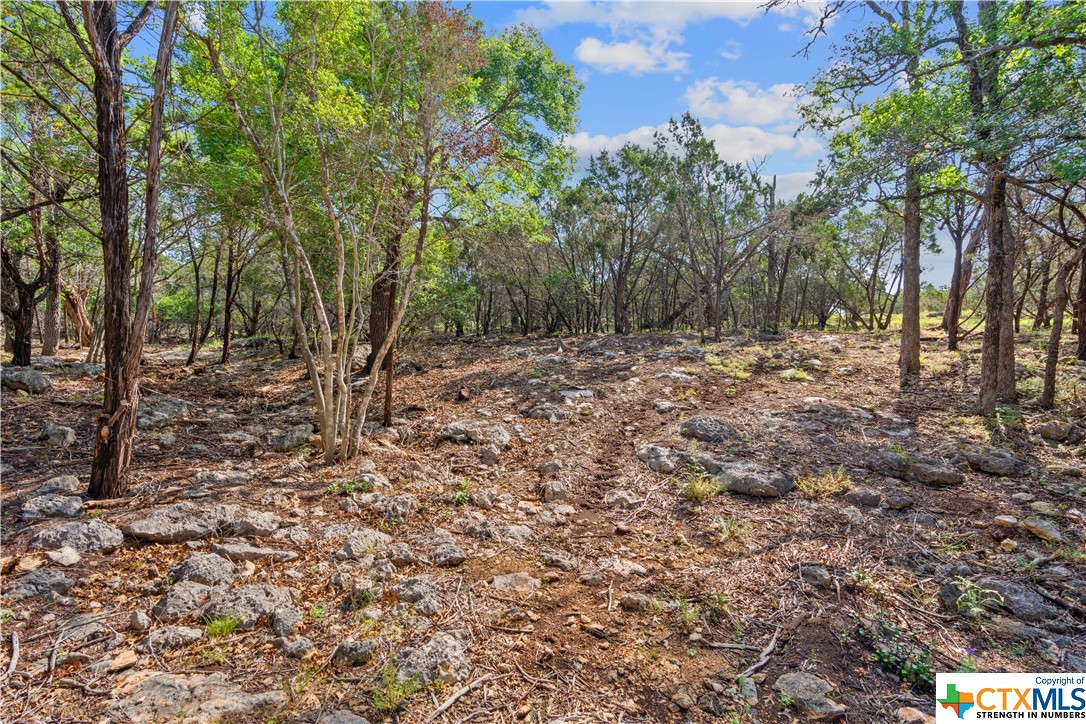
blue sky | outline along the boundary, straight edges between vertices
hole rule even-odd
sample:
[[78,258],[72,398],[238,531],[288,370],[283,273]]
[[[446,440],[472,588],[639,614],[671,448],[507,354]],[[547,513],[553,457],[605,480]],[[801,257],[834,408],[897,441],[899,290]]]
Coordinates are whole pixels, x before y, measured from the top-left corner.
[[730,162],[764,162],[762,170],[765,175],[779,174],[779,187],[784,197],[795,196],[812,177],[824,145],[810,133],[797,134],[794,87],[805,82],[828,58],[832,38],[843,31],[844,22],[831,25],[829,38],[821,38],[807,59],[795,54],[807,44],[804,34],[819,11],[818,4],[795,5],[766,14],[756,2],[591,2],[568,0],[560,2],[473,2],[471,8],[492,32],[521,21],[539,28],[559,59],[572,65],[584,85],[578,133],[569,140],[581,157],[621,146],[624,141],[650,143],[653,131],[688,110],[700,119],[724,159]]
[[[471,3],[472,13],[483,20],[490,33],[523,21],[538,28],[559,59],[572,65],[584,85],[578,131],[569,141],[582,161],[599,150],[615,150],[627,141],[649,145],[655,130],[688,110],[700,120],[725,161],[760,163],[763,176],[777,175],[779,195],[787,200],[799,193],[812,178],[825,148],[821,139],[808,132],[798,132],[795,90],[832,61],[833,42],[867,20],[862,12],[835,19],[804,57],[809,38],[805,33],[818,20],[821,2],[793,3],[767,14],[756,2],[664,2],[645,0],[602,2],[575,0],[524,2],[485,0]],[[949,255],[924,254],[925,280],[944,286],[949,282],[951,263]]]

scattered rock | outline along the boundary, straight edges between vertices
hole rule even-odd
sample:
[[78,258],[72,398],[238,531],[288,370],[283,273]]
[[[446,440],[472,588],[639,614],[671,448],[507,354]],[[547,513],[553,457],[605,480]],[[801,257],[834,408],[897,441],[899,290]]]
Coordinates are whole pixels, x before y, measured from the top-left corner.
[[436,683],[454,684],[467,678],[470,673],[471,667],[462,642],[448,633],[442,632],[436,634],[425,644],[419,647],[406,649],[395,655],[394,660],[397,671],[397,678],[401,681],[415,680],[424,685]]
[[44,482],[38,489],[36,493],[38,495],[53,493],[78,493],[82,491],[83,486],[75,475],[65,475],[52,478]]
[[3,386],[13,390],[22,390],[35,395],[52,389],[52,381],[42,373],[35,370],[25,369],[14,370],[5,366],[0,373],[0,382]]
[[410,494],[403,494],[392,497],[388,502],[385,509],[385,519],[391,523],[395,524],[404,522],[417,512],[419,508],[419,503],[415,496]]
[[333,652],[332,659],[337,663],[347,666],[361,666],[372,660],[377,648],[377,642],[371,639],[360,641],[349,639],[340,643]]
[[39,569],[31,572],[16,580],[4,593],[11,598],[17,600],[38,596],[66,595],[76,583],[58,571],[43,569]]
[[158,653],[188,646],[202,639],[204,634],[203,630],[199,628],[182,626],[166,626],[152,630],[143,643],[137,646],[137,650],[144,653]]
[[680,424],[680,436],[713,443],[720,443],[738,437],[738,432],[730,423],[718,417],[706,416],[693,416]]
[[370,724],[369,720],[350,711],[345,709],[341,709],[331,713],[323,715],[317,719],[317,724]]
[[1065,441],[1071,434],[1073,427],[1071,423],[1055,420],[1050,420],[1038,426],[1035,430],[1040,436],[1046,440],[1057,442]]
[[913,481],[935,486],[956,485],[964,482],[964,475],[958,470],[935,459],[910,453],[891,450],[873,453],[867,464],[869,468],[887,476]]
[[143,429],[161,426],[171,422],[176,418],[188,415],[190,407],[189,403],[178,398],[167,395],[156,395],[148,397],[141,397],[137,409],[137,428]]
[[23,504],[21,514],[24,519],[41,519],[51,517],[59,517],[78,518],[83,514],[83,502],[80,497],[63,495],[54,493],[47,493],[29,498]]
[[233,470],[228,470],[224,471],[201,471],[196,474],[195,481],[198,485],[204,486],[211,485],[245,485],[250,482],[251,478],[248,472]]
[[492,444],[486,444],[480,450],[480,459],[482,464],[489,466],[495,464],[500,460],[501,452],[498,447]]
[[236,506],[228,505],[216,505],[208,506],[185,502],[155,508],[146,516],[130,522],[121,527],[124,533],[138,539],[160,542],[174,543],[200,539],[217,535],[237,518],[238,510]]
[[205,584],[194,581],[183,581],[171,586],[155,606],[152,612],[157,618],[164,620],[172,620],[187,616],[202,605],[211,591],[211,587]]
[[135,665],[138,661],[138,654],[132,650],[127,650],[122,652],[110,661],[106,669],[110,673],[114,673],[128,669]]
[[538,588],[541,584],[540,580],[533,577],[527,573],[520,572],[495,576],[489,580],[493,590],[517,594],[527,594],[531,593]]
[[624,593],[619,600],[619,606],[624,610],[633,612],[636,611],[646,611],[651,609],[654,605],[654,601],[651,597],[644,594],[636,593]]
[[49,551],[45,554],[50,560],[60,566],[69,567],[78,564],[82,558],[79,552],[72,548],[68,547],[63,547],[54,551]]
[[354,531],[349,534],[341,549],[337,552],[336,557],[342,559],[360,560],[366,556],[387,545],[391,542],[391,536],[371,528],[363,528]]
[[239,629],[244,631],[251,630],[264,621],[270,621],[273,632],[278,636],[285,636],[293,632],[302,619],[301,612],[293,605],[291,589],[267,584],[257,584],[245,586],[213,596],[205,612],[207,617],[212,618],[224,615],[231,615],[239,618]]
[[284,655],[291,658],[300,658],[304,656],[312,650],[314,645],[310,639],[303,636],[289,637],[281,636],[273,639],[273,645]]
[[540,563],[544,565],[558,568],[564,571],[572,571],[578,568],[579,562],[576,556],[569,552],[561,549],[549,546],[543,546],[539,548],[538,556]]
[[136,723],[169,721],[174,722],[196,722],[217,721],[226,717],[236,717],[240,720],[260,720],[264,718],[252,715],[258,710],[283,704],[287,698],[283,692],[276,690],[252,694],[243,691],[221,674],[203,675],[188,675],[159,673],[139,681],[127,696],[110,706],[110,714]]
[[136,610],[131,613],[129,621],[129,627],[135,631],[148,631],[151,627],[151,619],[145,612]]
[[437,589],[432,580],[424,575],[406,579],[391,589],[398,597],[402,603],[412,604],[417,612],[423,615],[432,615],[442,609],[443,605],[437,595]]
[[975,447],[964,449],[945,448],[940,451],[952,462],[959,462],[963,461],[973,470],[1001,477],[1015,477],[1025,474],[1027,467],[1025,463],[1007,451],[996,447]]
[[507,447],[511,440],[511,435],[503,425],[493,422],[473,420],[454,421],[437,432],[440,438],[453,440],[459,442],[471,442],[482,445],[492,444],[499,448]]
[[800,712],[813,719],[833,719],[841,717],[847,712],[847,708],[830,699],[828,695],[834,688],[829,682],[812,674],[804,672],[790,672],[779,677],[773,687],[790,701]]
[[610,507],[621,509],[631,509],[636,507],[642,503],[643,499],[637,497],[633,492],[627,490],[620,489],[610,491],[604,496],[604,503]]
[[1048,520],[1039,517],[1031,516],[1021,522],[1022,527],[1037,537],[1048,542],[1064,543],[1066,539],[1055,524]]
[[1030,509],[1037,514],[1057,517],[1061,515],[1061,511],[1054,505],[1046,501],[1038,501],[1030,502]]
[[1016,517],[1008,515],[1002,515],[994,517],[993,521],[997,527],[1014,527],[1018,525],[1019,521]]
[[714,691],[708,691],[701,695],[697,701],[697,707],[703,711],[716,718],[724,718],[728,716],[729,712],[721,701],[719,695]]
[[267,548],[261,548],[242,543],[225,543],[212,545],[212,552],[234,561],[253,561],[265,559],[270,559],[276,562],[284,562],[296,559],[298,554],[292,551],[284,551]]
[[810,585],[819,588],[828,589],[832,584],[832,577],[830,573],[826,568],[819,566],[800,566],[800,577]]
[[50,550],[68,547],[82,553],[103,550],[110,550],[120,547],[123,543],[123,535],[120,529],[106,523],[100,519],[92,519],[75,521],[58,525],[38,532],[29,540],[28,547]]
[[44,423],[39,439],[47,442],[51,447],[66,448],[75,443],[76,439],[76,433],[72,428],[56,424],[50,421]]
[[439,547],[435,550],[433,557],[434,565],[440,567],[455,567],[460,565],[467,559],[467,555],[459,546],[452,544],[447,544]]
[[912,707],[902,707],[897,710],[896,715],[899,724],[935,724],[936,720],[935,717],[921,711]]
[[238,569],[231,561],[214,553],[195,553],[190,555],[170,569],[168,576],[176,583],[187,581],[192,581],[209,586],[230,585],[238,577]]
[[541,494],[541,499],[545,502],[555,502],[567,499],[568,495],[568,486],[562,481],[553,480],[546,482],[543,486]]
[[1047,604],[1043,597],[1022,585],[1001,579],[989,578],[983,578],[976,582],[981,590],[995,592],[983,594],[986,606],[1003,608],[1018,618],[1025,621],[1045,621],[1059,614],[1061,610]]
[[556,422],[570,418],[572,414],[570,407],[555,404],[550,402],[541,402],[527,408],[524,412],[524,416],[530,419],[541,419]]
[[727,462],[716,476],[716,480],[724,490],[731,492],[771,498],[781,497],[795,488],[793,476],[789,473],[779,471],[748,461]]
[[873,508],[878,507],[882,501],[882,496],[879,492],[869,488],[859,487],[849,490],[845,495],[845,500],[854,505]]
[[672,449],[654,445],[646,444],[638,447],[636,451],[638,459],[647,464],[649,468],[655,472],[662,473],[670,473],[676,470],[678,462]]

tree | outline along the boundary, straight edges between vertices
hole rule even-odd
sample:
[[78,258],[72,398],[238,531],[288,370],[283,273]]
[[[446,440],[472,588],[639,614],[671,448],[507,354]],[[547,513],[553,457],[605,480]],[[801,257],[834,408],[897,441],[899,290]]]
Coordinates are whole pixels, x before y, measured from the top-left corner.
[[158,219],[164,107],[178,15],[177,0],[166,0],[155,62],[147,123],[147,155],[144,186],[144,211],[138,291],[133,307],[130,286],[135,254],[129,242],[129,192],[125,82],[121,55],[151,17],[154,3],[147,3],[123,32],[118,24],[116,2],[82,2],[78,14],[65,2],[58,3],[66,26],[93,71],[98,167],[99,202],[104,273],[104,347],[106,368],[103,410],[96,418],[96,433],[89,494],[93,499],[121,497],[127,492],[139,393],[138,372],[143,348],[158,256]]

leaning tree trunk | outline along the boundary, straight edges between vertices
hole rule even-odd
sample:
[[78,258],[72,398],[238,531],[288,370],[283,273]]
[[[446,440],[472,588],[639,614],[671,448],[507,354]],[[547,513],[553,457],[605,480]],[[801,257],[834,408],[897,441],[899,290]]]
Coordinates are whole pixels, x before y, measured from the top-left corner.
[[48,260],[45,272],[45,312],[42,322],[42,356],[51,356],[56,354],[60,335],[61,320],[60,287],[60,247],[56,229],[54,212],[50,209],[46,216],[44,234],[45,250]]
[[1086,247],[1080,246],[1073,257],[1059,267],[1055,281],[1054,297],[1051,301],[1052,323],[1047,347],[1042,392],[1040,399],[1041,409],[1051,409],[1054,405],[1056,376],[1064,313],[1069,300],[1067,280],[1081,260],[1086,264]]

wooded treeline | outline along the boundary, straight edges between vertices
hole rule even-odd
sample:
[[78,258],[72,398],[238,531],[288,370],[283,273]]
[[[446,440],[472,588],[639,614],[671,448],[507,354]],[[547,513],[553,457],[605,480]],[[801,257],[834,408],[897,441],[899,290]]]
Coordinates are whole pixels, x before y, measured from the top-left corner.
[[[237,338],[266,338],[307,364],[327,462],[349,459],[358,451],[379,379],[391,390],[393,348],[401,334],[573,334],[685,329],[714,340],[737,331],[775,332],[790,328],[901,329],[901,384],[918,378],[921,315],[939,314],[951,350],[970,335],[983,337],[981,409],[1014,401],[1014,334],[1024,329],[1050,329],[1043,405],[1052,406],[1061,335],[1068,315],[1080,359],[1086,359],[1086,12],[1083,3],[840,2],[827,4],[824,21],[851,12],[862,28],[836,43],[834,64],[812,78],[798,104],[805,128],[821,134],[829,149],[815,184],[797,198],[782,198],[764,163],[726,164],[695,117],[673,118],[649,147],[630,145],[578,161],[562,139],[575,130],[580,83],[530,27],[488,34],[470,12],[439,3],[14,3],[3,17],[3,304],[5,343],[16,365],[29,364],[35,338],[46,356],[65,341],[108,366],[91,491],[98,498],[123,494],[131,455],[140,357],[146,342],[183,345],[189,365],[211,344],[224,365]],[[950,289],[921,284],[920,251],[939,240],[954,257]]]

